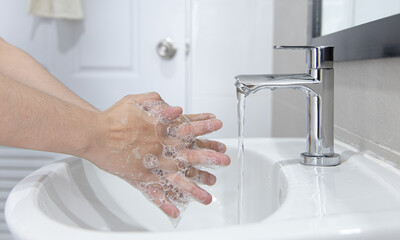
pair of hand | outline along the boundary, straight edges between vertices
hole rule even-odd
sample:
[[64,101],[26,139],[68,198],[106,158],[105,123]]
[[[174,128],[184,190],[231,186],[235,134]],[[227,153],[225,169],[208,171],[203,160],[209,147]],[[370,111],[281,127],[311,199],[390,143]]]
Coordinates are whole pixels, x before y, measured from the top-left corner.
[[213,115],[205,113],[203,114],[183,115],[181,107],[172,107],[165,103],[157,93],[149,93],[138,95],[131,95],[127,96],[100,114],[96,122],[97,128],[96,139],[88,149],[86,158],[102,169],[123,179],[139,190],[169,216],[175,218],[179,216],[179,206],[185,206],[192,198],[204,204],[210,204],[213,198],[208,192],[198,186],[198,184],[214,185],[216,181],[216,177],[207,171],[199,170],[203,167],[218,166],[226,166],[230,164],[230,159],[225,153],[226,147],[222,143],[196,139],[196,137],[218,130],[222,127],[222,122]]

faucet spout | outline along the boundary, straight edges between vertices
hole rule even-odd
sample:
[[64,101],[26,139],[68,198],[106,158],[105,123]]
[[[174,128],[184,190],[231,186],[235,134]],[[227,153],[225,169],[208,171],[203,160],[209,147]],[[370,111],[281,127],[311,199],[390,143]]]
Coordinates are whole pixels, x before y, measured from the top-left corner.
[[295,74],[277,74],[255,75],[240,75],[235,77],[236,80],[235,85],[238,93],[247,96],[260,90],[265,89],[286,88],[301,89],[306,93],[307,99],[307,131],[306,152],[302,153],[300,162],[306,165],[323,166],[334,166],[340,164],[340,156],[334,153],[334,93],[333,47],[313,47],[309,46],[303,47],[288,47],[280,46],[279,49],[306,49],[308,52],[308,69],[307,73]]
[[239,75],[235,77],[236,81],[235,85],[238,91],[246,96],[259,90],[267,88],[267,89],[284,88],[305,88],[309,89],[309,85],[313,84],[318,83],[318,79],[315,78],[309,74],[267,74],[265,75]]

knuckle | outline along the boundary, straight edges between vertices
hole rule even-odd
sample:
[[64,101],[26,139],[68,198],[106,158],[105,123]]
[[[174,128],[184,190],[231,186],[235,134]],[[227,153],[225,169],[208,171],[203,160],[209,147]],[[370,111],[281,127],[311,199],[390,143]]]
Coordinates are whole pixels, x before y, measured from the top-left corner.
[[190,182],[190,184],[188,188],[188,191],[193,194],[200,195],[202,195],[202,190],[200,190],[198,186],[194,183]]
[[161,97],[159,93],[154,91],[152,92],[147,93],[147,95],[151,97],[151,98],[160,99],[161,99]]
[[187,152],[186,150],[186,158],[187,158],[186,160],[190,162],[194,162],[194,161],[196,157],[195,153],[192,151],[188,150]]
[[193,130],[193,125],[189,123],[190,124],[185,124],[181,126],[182,130],[185,135],[192,133],[194,129]]
[[180,181],[181,181],[181,176],[179,174],[175,173],[173,174],[172,174],[168,177],[171,182],[176,183]]
[[135,100],[137,96],[132,94],[130,94],[125,96],[121,99],[126,102],[131,102]]

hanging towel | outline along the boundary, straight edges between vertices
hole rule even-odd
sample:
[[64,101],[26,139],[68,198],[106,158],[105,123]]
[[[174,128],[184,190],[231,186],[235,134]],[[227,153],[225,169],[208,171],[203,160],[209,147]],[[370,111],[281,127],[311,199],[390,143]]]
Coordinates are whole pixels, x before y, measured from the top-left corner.
[[30,0],[29,8],[28,12],[31,14],[36,15],[41,17],[52,18],[79,19],[83,19],[83,13],[81,0]]

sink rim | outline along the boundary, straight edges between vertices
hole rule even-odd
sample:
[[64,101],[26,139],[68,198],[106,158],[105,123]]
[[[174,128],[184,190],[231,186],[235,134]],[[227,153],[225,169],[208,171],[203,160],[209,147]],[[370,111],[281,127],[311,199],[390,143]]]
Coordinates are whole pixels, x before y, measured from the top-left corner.
[[[273,237],[280,237],[301,236],[293,234],[300,234],[304,237],[308,235],[307,232],[298,228],[301,226],[307,230],[311,228],[316,231],[312,226],[321,222],[321,216],[300,210],[293,215],[287,214],[293,206],[290,205],[295,193],[298,194],[301,189],[292,189],[300,186],[292,184],[291,177],[298,175],[296,171],[300,169],[304,169],[306,174],[322,167],[303,166],[298,163],[294,163],[293,154],[285,154],[276,150],[271,158],[276,157],[278,165],[286,173],[289,183],[289,187],[287,199],[283,203],[281,207],[264,220],[257,223],[248,224],[240,226],[235,225],[212,229],[191,230],[175,232],[102,232],[95,230],[78,228],[61,223],[52,219],[42,212],[34,198],[38,190],[42,187],[40,182],[46,174],[51,173],[57,163],[50,164],[36,171],[23,180],[15,187],[7,200],[5,211],[6,220],[11,232],[19,237],[24,237],[23,232],[19,231],[18,225],[23,224],[25,230],[29,229],[29,237],[36,236],[54,238],[56,234],[59,239],[69,239],[75,236],[76,237],[88,239],[103,239],[98,236],[105,236],[105,239],[118,239],[122,237],[133,236],[139,237],[142,239],[154,239],[168,235],[173,235],[175,239],[187,238],[190,234],[193,240],[193,233],[196,232],[196,239],[204,238],[204,235],[210,236],[210,234],[217,236],[221,234],[240,239],[244,236],[257,239],[262,236],[252,233],[268,232],[268,236]],[[353,151],[354,155],[349,156],[341,166],[345,167],[349,166],[350,159],[356,166],[362,168],[363,164],[371,164],[375,166],[382,166],[382,169],[388,169],[400,179],[400,175],[398,170],[380,160],[367,156],[363,156],[355,149],[343,143],[336,141],[337,153],[346,153],[348,151]],[[256,139],[245,139],[246,149],[256,149],[258,152],[260,147],[266,144],[273,146],[277,144],[288,143],[295,144],[297,149],[304,144],[304,139],[280,139],[258,138]],[[394,211],[389,213],[384,211],[359,213],[351,213],[331,216],[329,215],[323,216],[324,220],[334,221],[336,219],[343,221],[351,221],[348,219],[358,214],[360,218],[365,216],[374,215],[378,218],[392,218],[400,216],[400,207]],[[362,234],[367,227],[374,227],[363,224],[360,232],[343,232],[343,226],[335,225],[328,228],[321,227],[319,231],[321,235],[330,231],[343,235]],[[45,225],[54,231],[41,231],[41,229],[29,223],[24,222],[24,218],[17,220],[14,214],[21,215],[33,214],[37,217],[36,221],[37,225]],[[395,234],[400,237],[400,224],[393,223],[386,225],[394,229],[399,229]],[[220,139],[231,147],[237,143],[235,139]],[[290,233],[289,231],[281,232],[282,226],[291,226],[295,231]],[[375,225],[375,229],[379,232],[384,226],[383,221]],[[36,178],[37,182],[28,182],[28,178]],[[29,187],[24,186],[24,189],[18,189],[18,186],[30,184]],[[287,162],[288,157],[292,157],[291,161]],[[280,164],[278,158],[285,162]],[[25,205],[23,209],[17,205]]]

